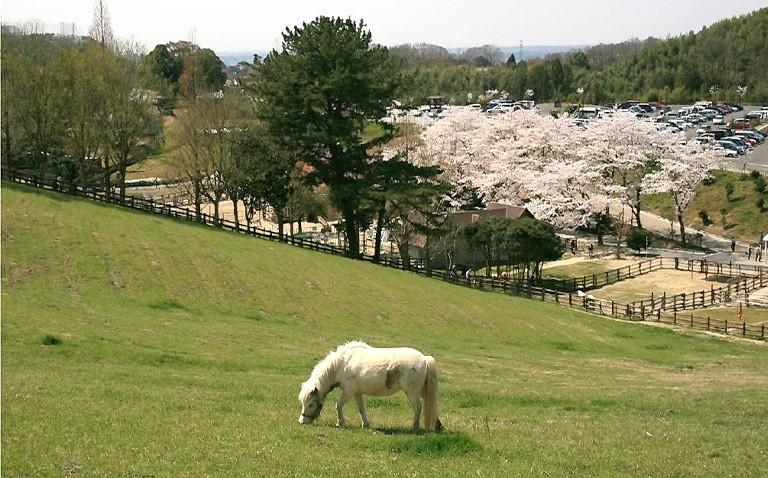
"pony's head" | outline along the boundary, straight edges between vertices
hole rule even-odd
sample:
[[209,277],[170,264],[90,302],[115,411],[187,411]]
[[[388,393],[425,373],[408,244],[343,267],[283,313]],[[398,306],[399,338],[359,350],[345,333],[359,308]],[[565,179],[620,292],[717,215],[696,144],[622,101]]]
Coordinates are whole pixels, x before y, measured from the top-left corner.
[[323,406],[323,399],[320,395],[319,390],[315,383],[305,382],[303,385],[298,397],[302,405],[302,410],[298,421],[301,424],[311,424],[315,418],[317,418],[322,410]]

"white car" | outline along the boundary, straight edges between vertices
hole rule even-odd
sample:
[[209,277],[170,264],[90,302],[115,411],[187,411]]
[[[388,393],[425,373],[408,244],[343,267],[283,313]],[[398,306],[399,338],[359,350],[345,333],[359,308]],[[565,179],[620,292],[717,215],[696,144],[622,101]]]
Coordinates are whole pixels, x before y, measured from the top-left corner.
[[721,125],[725,124],[725,121],[723,115],[718,115],[714,117],[712,121],[713,125]]
[[713,147],[712,151],[721,156],[728,157],[735,157],[738,155],[737,154],[734,150],[722,147],[724,146],[717,146]]

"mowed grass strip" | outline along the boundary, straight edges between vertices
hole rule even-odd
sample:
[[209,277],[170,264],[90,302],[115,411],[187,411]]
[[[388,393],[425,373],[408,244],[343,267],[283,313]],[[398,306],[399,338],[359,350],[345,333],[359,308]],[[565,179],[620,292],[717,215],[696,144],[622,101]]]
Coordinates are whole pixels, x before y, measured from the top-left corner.
[[[765,476],[768,472],[768,403],[765,399],[768,350],[764,344],[708,338],[593,316],[535,301],[474,291],[401,272],[3,182],[2,199],[2,477],[265,476]],[[333,392],[316,426],[299,426],[297,392],[313,366],[337,345],[356,338],[377,346],[409,345],[435,356],[441,375],[440,416],[448,431],[443,434],[410,434],[410,410],[403,395],[368,400],[373,430],[361,430],[354,405],[347,405],[348,429],[336,429],[333,405],[339,391]]]

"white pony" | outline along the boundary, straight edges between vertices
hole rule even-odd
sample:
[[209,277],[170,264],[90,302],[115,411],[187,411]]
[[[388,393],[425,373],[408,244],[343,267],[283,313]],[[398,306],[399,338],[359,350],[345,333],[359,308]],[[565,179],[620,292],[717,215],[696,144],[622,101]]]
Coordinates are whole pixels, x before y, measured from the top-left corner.
[[387,396],[403,390],[414,410],[412,429],[418,429],[423,406],[418,397],[424,399],[424,428],[429,431],[443,430],[437,411],[438,375],[434,358],[411,348],[374,348],[362,342],[350,342],[340,346],[315,366],[309,379],[303,383],[298,397],[303,407],[298,423],[309,424],[320,415],[327,394],[338,386],[343,391],[336,405],[339,427],[346,424],[343,412],[344,405],[352,398],[356,400],[364,428],[370,427],[362,395]]

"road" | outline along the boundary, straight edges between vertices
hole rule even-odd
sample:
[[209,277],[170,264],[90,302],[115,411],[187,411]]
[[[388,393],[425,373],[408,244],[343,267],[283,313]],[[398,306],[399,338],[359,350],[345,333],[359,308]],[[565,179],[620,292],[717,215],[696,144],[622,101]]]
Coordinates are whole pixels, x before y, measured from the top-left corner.
[[[688,240],[701,234],[702,246],[718,253],[717,261],[758,265],[768,265],[768,253],[764,254],[760,263],[756,262],[753,255],[750,261],[747,257],[747,251],[750,244],[737,242],[735,252],[731,252],[731,239],[705,232],[686,226],[686,236]],[[658,234],[669,237],[670,234],[679,239],[680,235],[680,228],[676,220],[673,224],[667,219],[649,212],[641,211],[641,221],[644,228]],[[624,217],[633,217],[629,207],[625,206]],[[702,254],[698,253],[690,253],[691,258],[701,258]],[[679,251],[675,251],[676,256],[685,257]],[[754,241],[755,243],[760,239],[756,237]],[[616,214],[620,211],[611,211]]]

